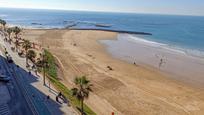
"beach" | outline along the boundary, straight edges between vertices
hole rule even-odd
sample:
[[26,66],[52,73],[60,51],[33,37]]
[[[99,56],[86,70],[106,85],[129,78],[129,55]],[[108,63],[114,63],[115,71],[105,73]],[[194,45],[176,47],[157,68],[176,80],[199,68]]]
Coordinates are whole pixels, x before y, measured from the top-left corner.
[[135,62],[137,64],[142,65],[148,68],[150,66],[154,68],[165,74],[166,74],[167,77],[184,82],[199,88],[204,88],[204,76],[203,78],[204,72],[204,58],[191,55],[187,53],[183,50],[176,49],[172,47],[170,47],[165,44],[160,43],[146,40],[141,38],[141,37],[128,34],[119,34],[117,38],[118,38],[117,41],[107,40],[101,41],[105,46],[106,44],[108,52],[115,58],[121,59],[130,63],[134,63]]
[[[61,81],[65,85],[71,89],[73,86],[73,81],[76,76],[86,75],[93,85],[93,92],[88,100],[86,100],[86,104],[94,110],[99,115],[107,115],[113,112],[119,115],[189,115],[202,115],[204,112],[204,104],[203,77],[202,79],[203,71],[203,60],[198,59],[193,57],[189,57],[181,53],[172,51],[159,47],[152,46],[145,43],[137,42],[133,44],[132,42],[122,42],[120,45],[120,38],[125,36],[120,34],[112,32],[81,30],[40,29],[27,29],[22,31],[22,38],[38,43],[48,50],[55,56],[58,67],[58,74]],[[158,67],[162,57],[165,63],[162,62],[160,69]],[[132,57],[128,57],[130,53]]]

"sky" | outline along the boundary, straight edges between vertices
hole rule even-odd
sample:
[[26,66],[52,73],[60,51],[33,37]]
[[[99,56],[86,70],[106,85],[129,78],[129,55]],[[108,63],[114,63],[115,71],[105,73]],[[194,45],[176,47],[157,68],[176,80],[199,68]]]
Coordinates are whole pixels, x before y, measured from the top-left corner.
[[0,7],[24,8],[45,9],[51,9],[70,10],[91,11],[115,12],[121,12],[140,13],[148,13],[165,14],[169,14],[190,15],[200,15],[204,16],[204,0],[0,0]]

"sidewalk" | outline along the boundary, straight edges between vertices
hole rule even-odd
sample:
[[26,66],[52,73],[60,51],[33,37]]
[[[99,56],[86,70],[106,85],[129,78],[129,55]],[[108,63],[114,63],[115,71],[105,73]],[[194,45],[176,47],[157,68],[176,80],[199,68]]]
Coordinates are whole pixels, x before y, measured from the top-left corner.
[[[39,90],[43,92],[44,94],[48,96],[49,94],[50,98],[50,99],[55,100],[56,100],[56,96],[57,96],[59,92],[54,88],[52,84],[50,84],[50,83],[46,78],[46,86],[43,85],[43,77],[41,76],[38,77],[39,81],[32,84],[35,87]],[[67,106],[69,105],[69,99],[67,103],[65,103],[61,100],[59,98],[60,103],[59,104],[61,105],[60,110],[66,114],[67,115],[77,115],[77,111],[76,113],[75,110],[71,107]],[[59,106],[46,99],[46,97],[42,97],[42,100],[43,98],[45,102],[49,109],[49,106]],[[54,109],[49,112],[54,113],[55,113],[56,109],[55,111]],[[32,73],[33,75],[35,74],[33,73]],[[59,107],[54,107],[57,108]],[[55,115],[57,115],[56,113]]]
[[[56,97],[59,92],[54,88],[52,84],[51,85],[47,79],[46,82],[46,86],[43,85],[43,77],[40,75],[38,76],[37,77],[33,71],[32,74],[35,78],[38,81],[33,82],[33,80],[30,75],[22,72],[22,77],[26,78],[26,79],[34,88],[32,89],[36,90],[37,94],[33,94],[35,95],[39,95],[37,96],[41,98],[38,100],[44,101],[45,104],[49,110],[52,115],[62,115],[60,114],[69,115],[76,115],[78,114],[73,108],[68,106],[67,103],[62,102],[62,100],[59,100],[61,103],[55,101]],[[7,50],[13,59],[16,65],[18,65],[23,69],[28,72],[27,68],[26,67],[26,63],[25,58],[22,58],[18,56],[16,52],[11,51],[10,47],[11,47],[8,43],[4,42],[2,38],[4,37],[0,37],[0,42]],[[46,96],[48,96],[48,94],[50,98],[48,101]],[[50,85],[50,89],[49,87]]]

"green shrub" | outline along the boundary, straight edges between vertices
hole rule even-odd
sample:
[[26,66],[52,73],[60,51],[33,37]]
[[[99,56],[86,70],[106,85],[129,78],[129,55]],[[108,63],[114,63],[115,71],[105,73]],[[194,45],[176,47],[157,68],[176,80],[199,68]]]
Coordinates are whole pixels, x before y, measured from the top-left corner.
[[[45,56],[48,60],[49,67],[50,68],[46,69],[46,74],[50,77],[48,77],[49,79],[52,83],[59,91],[63,93],[63,94],[69,101],[74,107],[79,108],[80,108],[80,101],[76,99],[76,98],[72,96],[71,91],[70,89],[69,89],[57,79],[57,67],[55,62],[55,58],[54,57],[49,51],[45,50]],[[96,113],[95,113],[86,105],[84,105],[84,112],[88,115],[96,115]]]

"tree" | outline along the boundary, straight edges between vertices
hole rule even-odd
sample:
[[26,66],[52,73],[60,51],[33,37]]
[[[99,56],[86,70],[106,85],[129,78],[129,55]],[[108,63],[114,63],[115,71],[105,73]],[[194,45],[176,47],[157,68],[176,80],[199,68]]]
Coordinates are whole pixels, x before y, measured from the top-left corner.
[[38,68],[42,68],[43,72],[43,84],[46,85],[45,83],[46,71],[47,70],[49,69],[48,57],[45,55],[45,51],[43,51],[43,54],[40,54],[40,58],[37,59],[36,65]]
[[0,24],[3,25],[3,29],[5,29],[6,23],[6,21],[1,19],[0,20]]
[[29,40],[25,40],[23,43],[23,48],[25,49],[26,53],[26,63],[28,66],[28,60],[27,56],[28,50],[31,48],[31,44]]
[[20,28],[16,26],[16,27],[13,28],[13,33],[14,31],[16,38],[15,36],[16,40],[18,38],[18,34],[22,31],[21,30]]
[[9,39],[9,42],[11,42],[11,38],[12,28],[8,28],[7,31]]
[[48,58],[45,54],[45,49],[42,56],[44,58],[42,58],[43,72],[43,81],[44,85],[46,85],[45,82],[46,72],[45,74],[46,70],[50,69],[49,68]]
[[74,81],[74,82],[76,86],[76,88],[71,89],[72,93],[72,95],[76,97],[81,103],[81,115],[84,115],[84,99],[87,99],[89,96],[89,92],[92,92],[91,86],[93,85],[89,83],[91,82],[88,80],[87,80],[86,76],[81,76],[83,77],[76,77]]
[[16,39],[15,43],[14,43],[16,48],[16,52],[18,50],[18,46],[20,46],[19,40]]
[[5,20],[2,20],[3,29],[5,30],[6,22]]
[[28,58],[26,59],[32,60],[30,61],[34,62],[34,58],[36,57],[36,52],[33,50],[29,50],[27,53],[26,57]]

